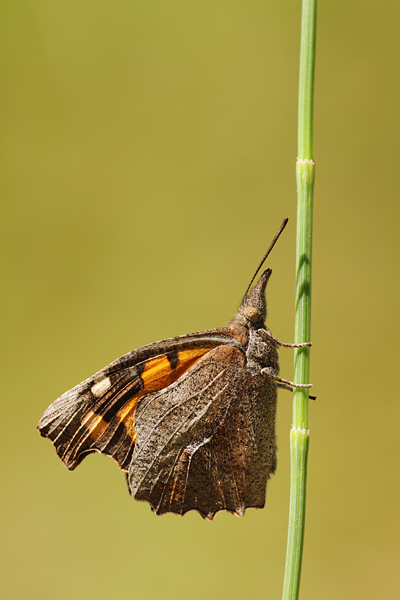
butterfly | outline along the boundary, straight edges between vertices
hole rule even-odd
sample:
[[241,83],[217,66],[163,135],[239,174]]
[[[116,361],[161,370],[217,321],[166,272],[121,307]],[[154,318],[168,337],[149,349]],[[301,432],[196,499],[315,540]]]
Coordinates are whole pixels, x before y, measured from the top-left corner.
[[264,508],[267,482],[276,469],[275,425],[277,388],[312,387],[293,383],[279,377],[278,346],[304,347],[312,344],[285,344],[278,341],[265,326],[266,312],[265,290],[272,271],[266,268],[249,294],[252,284],[286,224],[285,219],[249,284],[238,312],[228,326],[180,336],[146,345],[119,358],[54,401],[45,412],[37,426],[41,435],[50,439],[65,466],[72,471],[89,453],[98,452],[113,458],[125,473],[130,494],[136,499],[147,501],[157,514],[172,512],[181,515],[196,509],[202,517],[211,520],[218,511],[225,510],[242,517],[247,507]]

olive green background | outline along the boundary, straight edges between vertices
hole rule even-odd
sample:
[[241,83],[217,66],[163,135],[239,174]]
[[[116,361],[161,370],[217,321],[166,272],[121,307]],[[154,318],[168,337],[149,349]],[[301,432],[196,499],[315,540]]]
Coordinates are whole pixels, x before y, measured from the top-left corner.
[[[123,475],[112,460],[95,454],[71,474],[62,465],[50,443],[35,431],[37,421],[53,399],[125,352],[152,341],[225,324],[234,314],[253,271],[285,215],[291,222],[268,261],[274,272],[268,287],[269,327],[283,342],[293,339],[296,135],[300,1],[76,0],[4,0],[0,6],[1,84],[1,248],[3,295],[2,342],[2,546],[0,596],[6,600],[161,598],[178,600],[280,598],[286,547],[289,480],[288,441],[291,418],[291,394],[280,392],[278,414],[278,471],[270,483],[265,510],[249,510],[244,520],[222,512],[209,524],[197,514],[158,517],[129,497]],[[310,406],[310,444],[307,520],[301,597],[308,600],[397,598],[399,588],[399,299],[399,4],[391,1],[319,2],[315,113],[315,152],[316,170],[313,273],[312,380],[318,400]],[[282,376],[292,378],[293,351],[282,349]]]

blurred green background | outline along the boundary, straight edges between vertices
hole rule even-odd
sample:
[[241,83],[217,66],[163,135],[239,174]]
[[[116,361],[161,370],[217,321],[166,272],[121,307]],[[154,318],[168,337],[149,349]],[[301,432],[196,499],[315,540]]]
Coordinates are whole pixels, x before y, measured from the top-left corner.
[[[233,316],[251,275],[285,215],[291,222],[268,261],[274,272],[268,288],[269,328],[283,341],[293,341],[295,214],[295,168],[300,2],[113,0],[3,0],[0,7],[1,82],[1,227],[3,299],[2,340],[2,567],[0,596],[6,600],[90,598],[199,599],[280,598],[285,557],[289,480],[288,439],[291,420],[290,394],[280,393],[278,416],[278,471],[269,484],[267,506],[263,511],[249,511],[243,520],[221,512],[211,524],[197,515],[156,517],[147,506],[129,498],[123,475],[112,460],[92,455],[72,474],[63,467],[50,443],[34,430],[44,409],[59,395],[127,351],[162,338],[223,325]],[[313,280],[312,379],[318,399],[310,408],[311,440],[302,599],[396,598],[399,590],[399,398],[397,382],[399,359],[399,4],[387,1],[320,2],[318,20],[315,121],[316,170]],[[292,350],[281,350],[282,376],[292,378]]]

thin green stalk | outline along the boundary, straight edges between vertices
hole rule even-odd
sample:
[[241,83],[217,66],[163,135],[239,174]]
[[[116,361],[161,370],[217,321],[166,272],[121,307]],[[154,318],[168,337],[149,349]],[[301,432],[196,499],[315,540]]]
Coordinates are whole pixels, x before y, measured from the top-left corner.
[[[296,273],[295,343],[309,342],[311,325],[311,265],[312,243],[312,216],[314,173],[313,150],[313,106],[315,51],[316,0],[303,0],[302,11],[298,117],[298,156],[296,167],[297,193],[298,197],[297,212]],[[287,550],[283,594],[283,600],[298,600],[299,594],[304,535],[308,446],[309,442],[308,417],[308,389],[294,389],[293,401],[292,429],[290,433],[291,481]],[[295,349],[294,364],[294,383],[305,384],[309,383],[309,348]]]

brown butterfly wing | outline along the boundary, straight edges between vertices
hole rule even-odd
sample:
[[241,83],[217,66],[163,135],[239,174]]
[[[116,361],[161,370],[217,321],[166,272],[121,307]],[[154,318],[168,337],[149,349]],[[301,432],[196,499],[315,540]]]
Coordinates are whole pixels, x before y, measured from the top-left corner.
[[[67,467],[72,470],[89,454],[97,451],[114,458],[122,470],[126,470],[129,466],[134,446],[134,437],[128,427],[123,423],[118,413],[141,390],[141,383],[139,375],[132,374],[131,369],[124,369],[117,373],[106,375],[102,372],[80,384],[59,398],[47,409],[39,423],[38,428],[42,436],[47,437],[52,441],[60,458]],[[99,397],[91,392],[94,387],[107,379],[110,383],[108,389]]]
[[[276,467],[274,421],[276,397],[276,386],[269,387],[265,377],[251,375],[245,367],[245,357],[239,349],[222,345],[207,354],[184,376],[168,389],[145,397],[139,402],[135,417],[136,445],[127,477],[131,494],[138,500],[147,500],[157,514],[169,512],[180,514],[195,509],[204,517],[210,519],[220,510],[227,510],[242,517],[247,507],[264,507],[267,480]],[[272,416],[270,424],[265,419]]]
[[52,441],[60,458],[69,469],[74,469],[91,452],[100,452],[115,459],[121,469],[127,470],[131,462],[136,436],[134,420],[138,400],[145,395],[169,386],[180,377],[205,354],[222,343],[238,344],[223,328],[219,330],[212,330],[169,339],[140,348],[121,357],[88,379],[58,398],[45,412],[38,425],[39,432]]

